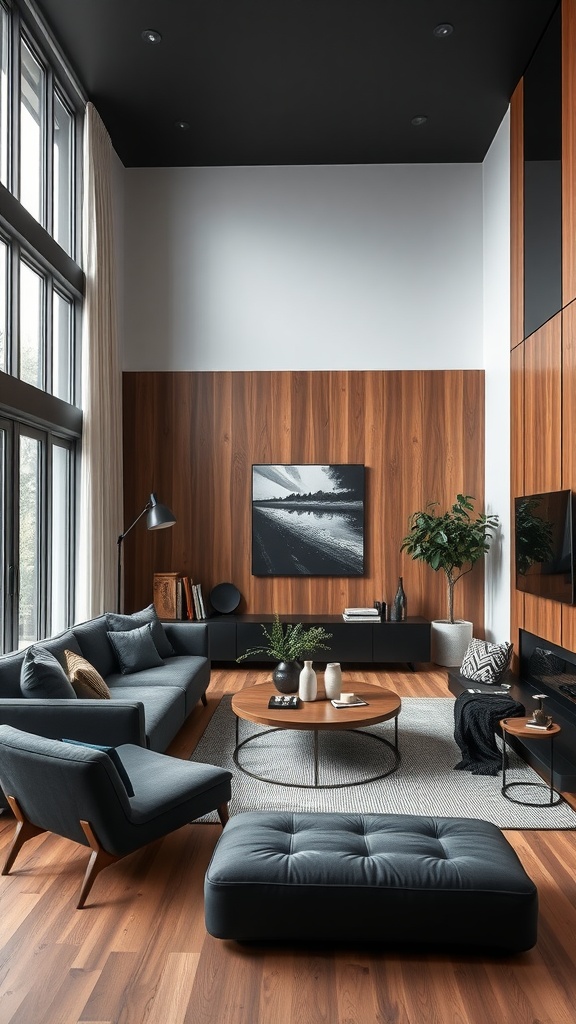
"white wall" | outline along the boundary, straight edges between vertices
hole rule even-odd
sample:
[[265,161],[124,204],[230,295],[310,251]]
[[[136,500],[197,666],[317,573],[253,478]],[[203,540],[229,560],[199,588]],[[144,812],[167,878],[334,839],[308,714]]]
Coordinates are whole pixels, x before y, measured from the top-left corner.
[[423,165],[129,169],[125,173],[125,301],[124,370],[442,369],[483,367],[482,168],[479,164]]
[[486,511],[499,515],[501,524],[499,534],[486,558],[485,613],[486,637],[497,642],[510,640],[510,481],[510,210],[510,121],[508,112],[502,123],[482,166],[483,190],[484,294],[484,361],[486,385],[485,471],[486,481]]

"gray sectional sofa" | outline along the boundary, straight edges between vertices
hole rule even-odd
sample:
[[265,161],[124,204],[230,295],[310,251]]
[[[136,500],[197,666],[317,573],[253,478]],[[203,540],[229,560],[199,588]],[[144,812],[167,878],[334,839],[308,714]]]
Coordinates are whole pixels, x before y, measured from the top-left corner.
[[[57,698],[22,694],[21,680],[26,651],[14,652],[0,657],[0,722],[25,731],[57,739],[70,739],[114,746],[126,743],[138,744],[160,752],[165,750],[199,700],[206,704],[205,692],[210,680],[209,636],[207,626],[201,623],[179,622],[160,624],[152,606],[133,616],[101,616],[75,626],[52,638],[36,642],[32,648],[48,650],[65,667],[64,650],[83,656],[103,678],[109,690],[109,697],[105,699],[79,697],[71,690],[71,697]],[[139,629],[144,621],[153,623],[153,629],[161,632],[163,658],[158,655],[155,666],[121,672],[122,663],[107,633],[121,631],[123,644],[128,643],[137,648]],[[129,634],[134,627],[134,642]]]

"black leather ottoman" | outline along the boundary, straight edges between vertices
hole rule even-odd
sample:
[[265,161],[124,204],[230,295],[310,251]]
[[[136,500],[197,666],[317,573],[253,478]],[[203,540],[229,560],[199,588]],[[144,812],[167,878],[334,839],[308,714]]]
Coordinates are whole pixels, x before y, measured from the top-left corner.
[[421,944],[428,947],[487,948],[495,952],[519,952],[533,947],[537,937],[538,898],[536,888],[525,872],[514,850],[496,826],[477,819],[441,818],[388,814],[252,812],[231,817],[217,844],[205,878],[205,914],[207,930],[216,937],[248,941],[276,940],[295,942],[319,941],[374,942],[390,944]]

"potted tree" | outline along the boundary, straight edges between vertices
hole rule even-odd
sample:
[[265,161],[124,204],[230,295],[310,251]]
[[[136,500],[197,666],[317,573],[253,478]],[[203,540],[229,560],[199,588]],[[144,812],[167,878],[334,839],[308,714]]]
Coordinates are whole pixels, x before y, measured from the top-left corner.
[[295,693],[298,689],[300,672],[302,667],[300,659],[310,656],[320,649],[329,650],[329,646],[324,641],[333,637],[321,626],[312,626],[307,629],[300,623],[283,625],[280,621],[279,614],[275,613],[273,622],[269,630],[263,623],[261,627],[265,638],[262,645],[250,648],[236,659],[238,663],[249,657],[263,655],[274,659],[277,663],[272,673],[272,679],[277,690],[282,693]]
[[441,515],[436,513],[437,502],[428,502],[424,509],[413,513],[410,518],[410,533],[403,539],[400,550],[405,551],[415,560],[425,561],[435,571],[442,570],[445,574],[448,587],[448,618],[443,620],[433,620],[431,637],[432,645],[432,661],[442,665],[451,666],[460,665],[472,634],[472,623],[465,620],[454,620],[454,589],[456,584],[488,550],[499,523],[499,516],[481,513],[474,518],[473,498],[469,495],[458,494],[452,507]]

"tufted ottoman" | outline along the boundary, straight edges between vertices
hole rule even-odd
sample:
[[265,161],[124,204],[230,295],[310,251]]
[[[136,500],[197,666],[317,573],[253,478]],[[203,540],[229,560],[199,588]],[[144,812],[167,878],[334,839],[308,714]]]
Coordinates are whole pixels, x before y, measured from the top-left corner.
[[205,914],[207,930],[215,937],[251,940],[375,942],[390,944],[422,944],[428,947],[487,948],[495,952],[518,952],[531,948],[537,941],[538,893],[509,843],[495,825],[476,819],[440,818],[390,814],[251,812],[234,816],[227,824],[216,846],[205,878]]

